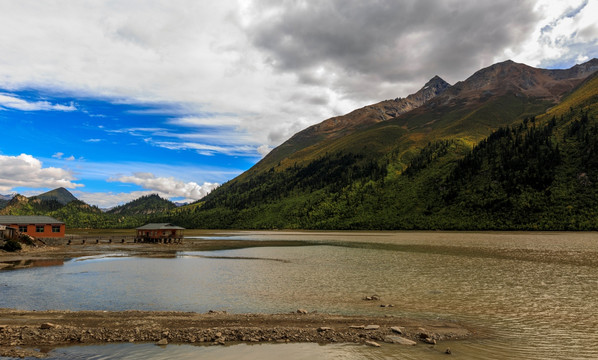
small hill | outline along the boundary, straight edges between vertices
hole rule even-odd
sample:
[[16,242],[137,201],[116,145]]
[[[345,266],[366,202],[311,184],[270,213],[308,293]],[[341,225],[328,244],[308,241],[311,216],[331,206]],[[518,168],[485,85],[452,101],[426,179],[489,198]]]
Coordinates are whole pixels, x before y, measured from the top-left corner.
[[31,198],[36,198],[42,200],[54,200],[63,205],[65,205],[78,199],[66,189],[62,187],[59,188],[55,189],[39,195],[33,197]]
[[47,200],[34,197],[30,198],[17,194],[12,198],[0,212],[1,215],[45,215],[49,212],[56,210],[64,206],[54,199]]
[[107,211],[107,214],[122,215],[128,216],[137,215],[149,215],[168,211],[178,207],[172,202],[162,198],[156,194],[144,196],[125,204],[119,206]]

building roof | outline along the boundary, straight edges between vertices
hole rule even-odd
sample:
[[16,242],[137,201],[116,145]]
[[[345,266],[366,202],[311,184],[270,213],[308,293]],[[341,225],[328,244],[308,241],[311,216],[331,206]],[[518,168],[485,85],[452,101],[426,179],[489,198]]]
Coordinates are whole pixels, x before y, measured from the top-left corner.
[[150,223],[143,226],[136,228],[138,230],[184,230],[185,228],[174,225],[170,223]]
[[0,216],[0,224],[11,225],[47,224],[63,224],[65,223],[54,218],[47,216]]

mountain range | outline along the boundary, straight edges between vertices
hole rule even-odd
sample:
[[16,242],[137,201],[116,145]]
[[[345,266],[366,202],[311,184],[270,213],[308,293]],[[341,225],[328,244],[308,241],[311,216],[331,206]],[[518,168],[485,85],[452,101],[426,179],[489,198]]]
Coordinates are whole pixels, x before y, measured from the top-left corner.
[[595,219],[598,211],[598,60],[594,59],[568,69],[539,69],[507,60],[477,71],[467,79],[451,85],[436,75],[418,91],[404,98],[385,100],[321,122],[301,131],[273,150],[252,168],[218,188],[197,202],[179,207],[157,196],[145,197],[105,212],[74,199],[60,189],[26,200],[16,195],[1,212],[15,214],[30,211],[45,211],[76,227],[134,227],[147,221],[176,223],[189,228],[243,228],[354,229],[517,229],[572,230],[598,229]]
[[[191,227],[236,228],[405,229],[419,228],[428,229],[562,229],[595,227],[585,210],[577,209],[580,201],[573,192],[572,179],[580,176],[590,184],[598,183],[598,174],[575,158],[581,150],[579,141],[565,137],[578,122],[586,119],[585,131],[593,130],[598,90],[595,82],[598,59],[563,70],[539,69],[509,61],[499,63],[478,71],[468,78],[451,86],[436,76],[418,92],[405,99],[420,99],[402,110],[406,102],[400,99],[388,100],[356,110],[344,116],[331,118],[298,133],[273,151],[247,172],[221,186],[192,207],[186,217],[179,213],[182,222]],[[554,161],[554,166],[538,167],[538,161]],[[509,155],[519,160],[519,166],[511,165]],[[522,181],[516,186],[508,182],[508,178]],[[562,206],[576,209],[567,215]],[[592,142],[593,136],[590,132],[584,141]],[[475,165],[463,165],[474,157]],[[531,142],[541,138],[544,144]],[[417,96],[429,89],[425,97]],[[495,199],[491,205],[485,197]],[[537,180],[543,176],[552,181]]]

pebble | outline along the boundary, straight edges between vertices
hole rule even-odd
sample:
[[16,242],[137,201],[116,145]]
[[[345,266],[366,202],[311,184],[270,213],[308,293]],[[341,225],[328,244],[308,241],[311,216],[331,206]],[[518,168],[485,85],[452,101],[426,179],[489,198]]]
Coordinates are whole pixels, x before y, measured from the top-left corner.
[[381,347],[381,345],[376,342],[372,341],[368,341],[370,340],[366,341],[365,340],[365,344],[369,346],[376,347]]
[[394,335],[388,335],[384,337],[384,341],[388,343],[413,346],[417,344],[415,341],[409,339]]
[[322,332],[332,330],[332,328],[328,327],[320,327],[316,330],[319,332]]
[[427,338],[422,339],[423,342],[429,344],[436,345],[436,340],[432,338],[429,337]]
[[366,330],[376,330],[380,328],[380,326],[378,325],[368,325],[363,328]]
[[57,327],[57,325],[50,323],[43,323],[40,325],[40,329],[52,329]]
[[349,328],[354,329],[364,329],[365,327],[365,325],[350,325]]
[[298,309],[296,312],[299,314],[308,314],[308,311],[304,309]]
[[403,328],[397,326],[389,328],[392,329],[390,330],[400,335],[404,334],[404,332],[405,332]]

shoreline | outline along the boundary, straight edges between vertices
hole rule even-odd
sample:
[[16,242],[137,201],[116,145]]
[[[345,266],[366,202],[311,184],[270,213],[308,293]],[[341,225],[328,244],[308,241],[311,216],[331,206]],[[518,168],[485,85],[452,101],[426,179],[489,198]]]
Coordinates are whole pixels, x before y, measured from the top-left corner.
[[45,353],[35,350],[41,348],[53,348],[72,345],[112,343],[154,343],[158,345],[175,344],[221,345],[232,343],[306,343],[356,343],[374,346],[382,344],[392,346],[408,345],[423,346],[433,346],[438,341],[442,342],[468,339],[476,336],[477,332],[458,323],[439,320],[418,320],[389,316],[332,315],[298,310],[292,313],[276,314],[233,314],[211,311],[206,313],[160,311],[56,311],[32,311],[0,308],[0,356],[17,357],[44,357]]

